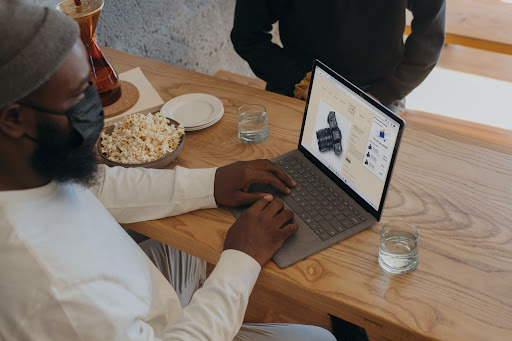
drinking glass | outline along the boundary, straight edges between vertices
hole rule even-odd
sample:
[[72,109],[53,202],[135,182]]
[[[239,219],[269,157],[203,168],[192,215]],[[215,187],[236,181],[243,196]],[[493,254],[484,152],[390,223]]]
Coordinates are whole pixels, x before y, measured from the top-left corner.
[[238,114],[238,136],[241,141],[247,143],[259,143],[265,141],[269,136],[269,131],[268,122],[266,114],[266,109],[263,105],[255,104],[249,104],[240,107],[237,112]]
[[89,62],[91,66],[91,80],[95,85],[98,91],[103,106],[107,106],[117,101],[121,96],[121,90],[119,78],[116,72],[100,50],[96,43],[95,30],[104,4],[104,0],[64,0],[55,7],[78,23],[80,30],[80,37],[85,47],[89,57]]
[[386,271],[393,274],[403,274],[413,271],[417,267],[419,260],[419,249],[418,244],[419,234],[417,228],[413,225],[403,222],[391,222],[384,225],[381,230],[381,241],[379,251],[379,256],[378,260],[381,267]]

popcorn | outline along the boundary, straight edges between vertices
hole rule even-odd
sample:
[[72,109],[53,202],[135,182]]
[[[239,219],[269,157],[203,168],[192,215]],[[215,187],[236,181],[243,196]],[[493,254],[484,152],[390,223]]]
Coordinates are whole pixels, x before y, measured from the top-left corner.
[[177,127],[173,124],[169,124],[168,119],[160,113],[153,114],[133,114],[125,116],[121,122],[115,124],[113,131],[109,134],[101,133],[101,151],[109,160],[120,163],[133,164],[149,162],[154,161],[172,152],[178,147],[181,137],[184,133],[184,127],[180,125]]

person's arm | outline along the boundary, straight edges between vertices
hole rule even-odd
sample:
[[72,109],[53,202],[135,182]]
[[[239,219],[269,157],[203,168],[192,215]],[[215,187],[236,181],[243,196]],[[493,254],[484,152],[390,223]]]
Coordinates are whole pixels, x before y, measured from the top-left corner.
[[240,161],[220,168],[192,169],[177,167],[173,170],[163,169],[128,168],[100,166],[97,183],[90,189],[119,223],[129,223],[163,218],[205,208],[216,208],[217,204],[229,206],[249,205],[262,198],[272,196],[267,193],[247,193],[250,185],[256,183],[268,184],[282,192],[289,193],[288,187],[295,187],[295,182],[290,179],[279,166],[267,160],[255,160],[251,161]]
[[214,185],[216,168],[202,169],[189,169],[177,166],[174,170],[135,168],[109,167],[101,165],[98,180],[96,185],[90,189],[99,199],[119,223],[129,223],[173,216],[200,209],[217,207],[214,195]]
[[407,95],[425,79],[437,63],[444,43],[445,33],[445,14],[446,0],[409,0],[409,8],[413,15],[413,20],[411,24],[411,33],[407,39],[405,44],[405,48],[402,60],[396,69],[393,75],[366,90],[377,98],[386,106],[390,105],[394,100],[398,100],[403,98]]
[[[172,325],[163,330],[155,330],[153,325],[146,320],[151,318],[146,311],[150,305],[139,292],[133,292],[123,283],[108,277],[97,278],[56,289],[53,296],[46,298],[43,303],[34,307],[34,312],[26,317],[25,324],[29,327],[24,335],[26,340],[117,340],[148,341],[181,341],[185,340],[208,341],[231,341],[239,330],[244,317],[249,297],[261,269],[260,265],[250,256],[237,250],[225,250],[217,265],[201,289],[195,292],[189,305],[183,309],[179,306],[179,300],[175,299],[176,306],[167,306],[168,311],[160,311],[172,319]],[[163,326],[167,316],[160,316],[157,325]],[[168,299],[156,296],[159,292],[154,292],[153,299]]]
[[189,305],[185,307],[177,321],[162,334],[161,339],[165,341],[178,340],[191,340],[204,341],[208,340],[225,341],[232,341],[242,324],[249,298],[260,271],[261,267],[253,258],[242,252],[230,249],[223,252],[218,264],[200,289],[195,292]]
[[237,0],[235,10],[234,25],[231,34],[231,39],[235,49],[238,54],[249,63],[250,67],[257,76],[273,86],[272,87],[289,96],[293,96],[294,87],[304,78],[305,74],[303,69],[293,61],[291,57],[286,55],[281,47],[271,42],[272,37],[270,33],[273,24],[278,21],[281,13],[287,10],[291,6],[290,1],[284,0]]

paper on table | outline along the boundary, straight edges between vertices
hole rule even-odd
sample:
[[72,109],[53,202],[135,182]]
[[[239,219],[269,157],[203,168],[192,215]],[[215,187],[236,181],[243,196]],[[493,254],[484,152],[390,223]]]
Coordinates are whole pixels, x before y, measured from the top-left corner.
[[122,119],[124,116],[135,113],[147,113],[157,111],[161,108],[164,103],[162,99],[145,76],[140,68],[136,68],[120,74],[119,75],[120,80],[129,82],[136,86],[139,92],[139,100],[131,109],[115,117],[105,119],[105,126],[112,125]]

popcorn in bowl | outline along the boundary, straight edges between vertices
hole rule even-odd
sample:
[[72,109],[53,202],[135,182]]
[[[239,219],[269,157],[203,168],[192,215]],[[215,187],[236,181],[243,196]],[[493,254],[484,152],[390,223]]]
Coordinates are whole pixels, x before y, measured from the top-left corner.
[[160,113],[154,114],[133,114],[125,116],[121,122],[115,124],[112,132],[108,133],[103,132],[101,135],[101,144],[100,149],[107,159],[111,161],[127,164],[135,164],[151,162],[161,158],[172,152],[177,148],[184,133],[184,127],[181,125],[169,124],[169,120],[165,116]]

